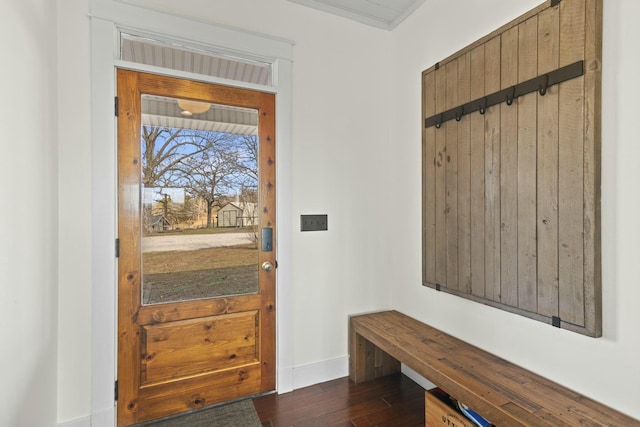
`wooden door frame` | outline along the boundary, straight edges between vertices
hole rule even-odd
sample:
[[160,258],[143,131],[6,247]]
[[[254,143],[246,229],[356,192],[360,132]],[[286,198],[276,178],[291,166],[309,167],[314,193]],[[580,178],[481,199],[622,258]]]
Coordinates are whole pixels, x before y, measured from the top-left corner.
[[[233,82],[234,86],[256,88],[276,95],[277,161],[278,189],[277,200],[277,219],[279,224],[293,224],[291,167],[292,149],[292,74],[293,42],[245,31],[203,23],[155,12],[145,14],[144,22],[139,19],[139,9],[113,0],[94,0],[90,19],[91,35],[91,191],[97,196],[92,199],[91,334],[91,368],[93,380],[91,384],[91,405],[92,423],[99,427],[111,427],[115,424],[114,383],[116,377],[117,331],[116,317],[117,275],[114,253],[114,242],[116,238],[116,187],[115,170],[116,140],[113,101],[115,94],[115,67],[194,78],[204,82],[229,84],[229,81],[213,77],[163,70],[141,64],[127,63],[119,60],[118,40],[120,28],[126,28],[134,33],[166,34],[166,27],[171,26],[173,37],[179,37],[183,40],[193,40],[196,33],[199,45],[231,49],[239,54],[258,55],[273,64],[274,81],[270,87]],[[277,231],[279,267],[277,271],[277,389],[280,393],[293,390],[293,353],[292,308],[293,270],[291,245],[294,228],[281,226]]]

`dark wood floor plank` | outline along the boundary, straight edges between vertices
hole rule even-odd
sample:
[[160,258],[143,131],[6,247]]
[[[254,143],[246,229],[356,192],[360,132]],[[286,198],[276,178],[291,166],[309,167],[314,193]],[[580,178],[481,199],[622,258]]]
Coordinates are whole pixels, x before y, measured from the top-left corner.
[[360,384],[355,384],[347,378],[343,378],[301,389],[281,395],[273,394],[254,399],[254,405],[264,427],[395,427],[424,426],[424,389],[402,374],[396,374]]

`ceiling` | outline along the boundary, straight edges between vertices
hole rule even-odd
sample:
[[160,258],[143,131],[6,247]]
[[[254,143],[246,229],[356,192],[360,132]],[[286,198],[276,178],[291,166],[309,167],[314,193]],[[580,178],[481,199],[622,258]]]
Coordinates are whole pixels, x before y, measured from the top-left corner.
[[392,30],[419,7],[426,0],[289,0],[289,1],[336,15],[351,19],[362,23],[387,30]]
[[217,132],[241,135],[257,135],[258,117],[258,110],[214,104],[210,104],[208,109],[203,112],[185,116],[176,99],[144,94],[142,98],[142,124],[148,126],[174,128],[180,128],[208,132]]

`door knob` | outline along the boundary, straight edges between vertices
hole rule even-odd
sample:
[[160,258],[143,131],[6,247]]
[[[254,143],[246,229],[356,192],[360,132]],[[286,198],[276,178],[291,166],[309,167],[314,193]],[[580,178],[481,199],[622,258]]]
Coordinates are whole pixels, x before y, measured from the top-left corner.
[[265,271],[270,271],[273,269],[273,265],[271,262],[267,261],[266,261],[262,263],[261,268]]

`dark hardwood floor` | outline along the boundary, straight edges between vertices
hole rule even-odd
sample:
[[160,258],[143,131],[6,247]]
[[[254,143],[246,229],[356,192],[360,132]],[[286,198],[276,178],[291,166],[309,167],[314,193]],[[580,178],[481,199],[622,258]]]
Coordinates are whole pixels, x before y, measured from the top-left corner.
[[273,394],[257,398],[253,401],[263,427],[425,427],[424,410],[424,389],[403,374],[396,374],[356,385],[347,378],[343,378],[301,389],[281,395]]

